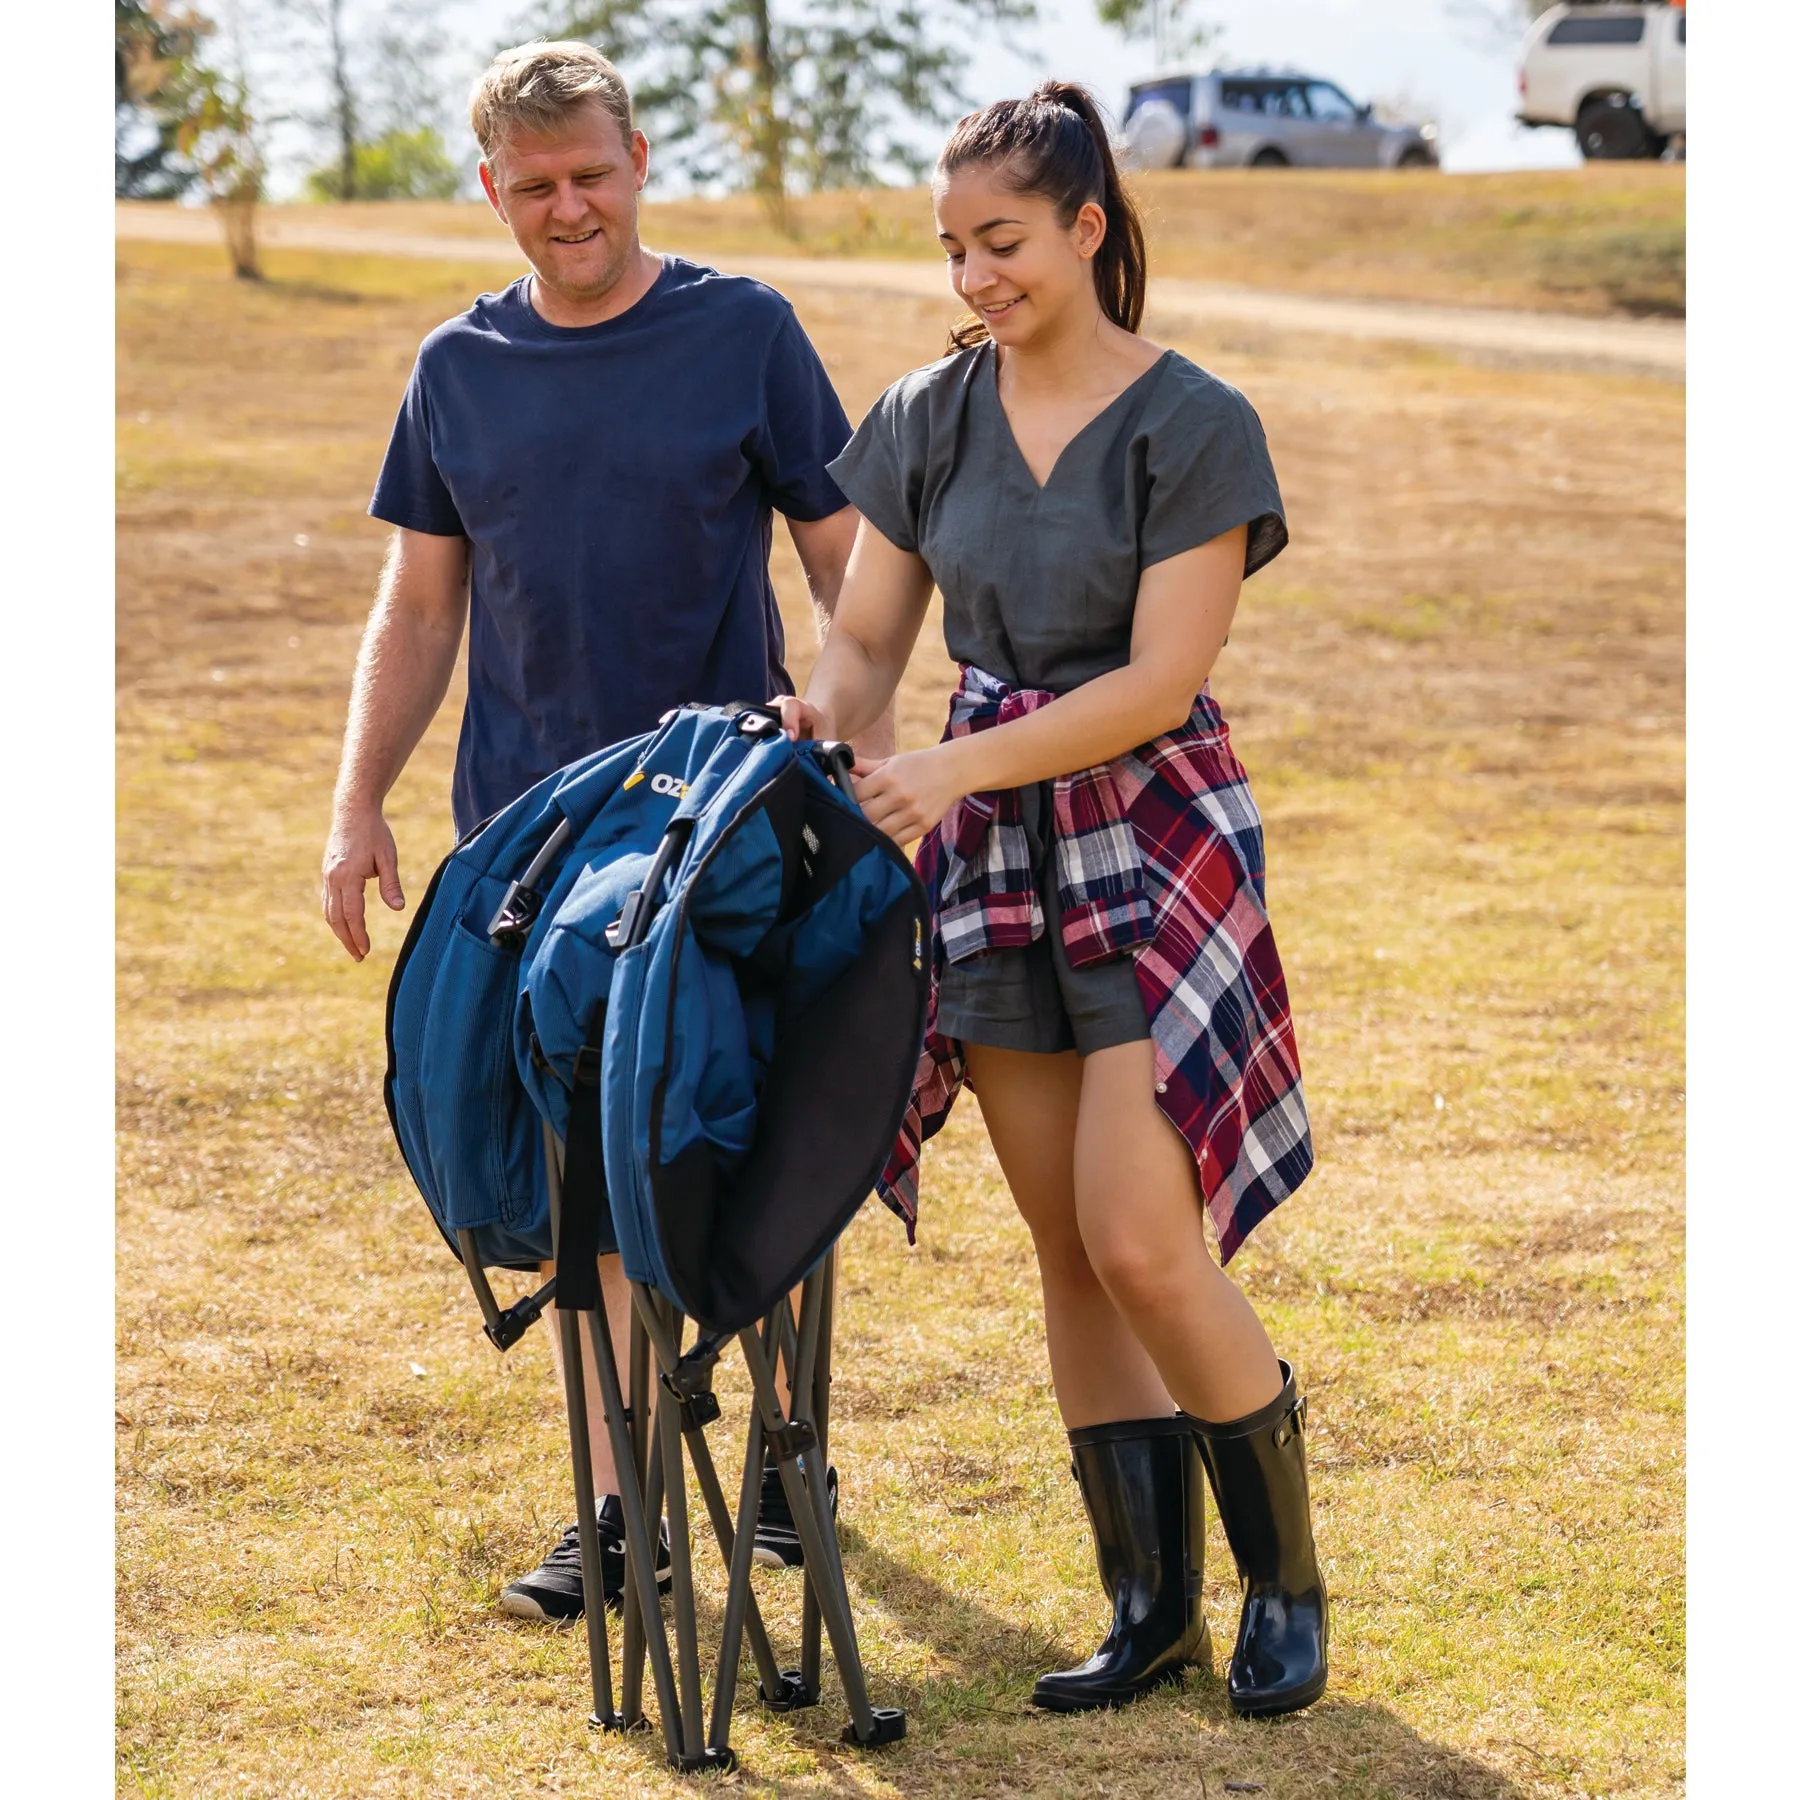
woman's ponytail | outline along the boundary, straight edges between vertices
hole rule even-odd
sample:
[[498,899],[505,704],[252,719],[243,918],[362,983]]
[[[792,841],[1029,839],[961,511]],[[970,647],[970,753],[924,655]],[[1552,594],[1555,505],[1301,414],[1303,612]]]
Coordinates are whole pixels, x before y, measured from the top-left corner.
[[[1072,224],[1081,207],[1091,201],[1103,207],[1106,235],[1093,260],[1097,298],[1106,317],[1129,332],[1137,333],[1142,319],[1147,281],[1147,257],[1141,220],[1121,179],[1104,118],[1091,92],[1078,84],[1050,80],[1040,83],[1026,99],[1000,101],[959,121],[939,158],[936,173],[944,179],[969,166],[1003,165],[1002,181],[1016,192],[1038,195],[1052,202],[1063,224]],[[968,348],[988,336],[983,322],[971,316],[951,331],[952,348]]]

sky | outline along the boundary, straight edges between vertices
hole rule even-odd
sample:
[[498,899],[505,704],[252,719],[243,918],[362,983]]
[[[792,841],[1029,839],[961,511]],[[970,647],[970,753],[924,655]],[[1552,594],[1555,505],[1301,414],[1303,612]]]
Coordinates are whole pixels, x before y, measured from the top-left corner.
[[[1512,123],[1523,12],[1509,0],[1192,0],[1193,14],[1219,28],[1219,34],[1197,57],[1198,64],[1291,66],[1336,82],[1357,101],[1396,103],[1408,116],[1437,122],[1442,166],[1456,172],[1532,167],[1571,167],[1580,162],[1570,131],[1529,131]],[[1126,41],[1096,20],[1092,0],[1039,0],[1039,22],[1003,35],[990,30],[972,34],[962,82],[977,104],[1023,92],[1044,76],[1083,79],[1117,116],[1129,86],[1155,67],[1150,44]],[[519,0],[436,0],[430,12],[456,50],[451,59],[471,79],[491,46],[513,38],[528,7]],[[305,167],[318,160],[310,133],[277,132],[273,190],[282,198],[296,190]],[[920,149],[934,150],[939,128],[921,127]]]
[[[1224,29],[1200,56],[1203,63],[1292,66],[1334,81],[1358,101],[1401,101],[1409,115],[1438,121],[1443,165],[1456,171],[1576,165],[1580,160],[1570,131],[1528,131],[1512,123],[1522,25],[1507,34],[1483,29],[1453,0],[1196,0],[1195,13]],[[1154,67],[1149,44],[1125,42],[1095,19],[1091,0],[1041,0],[1042,21],[1026,35],[1034,53],[1027,59],[1000,53],[975,59],[968,84],[982,103],[1018,92],[1045,74],[1082,79],[1116,112],[1122,107],[1127,87]]]

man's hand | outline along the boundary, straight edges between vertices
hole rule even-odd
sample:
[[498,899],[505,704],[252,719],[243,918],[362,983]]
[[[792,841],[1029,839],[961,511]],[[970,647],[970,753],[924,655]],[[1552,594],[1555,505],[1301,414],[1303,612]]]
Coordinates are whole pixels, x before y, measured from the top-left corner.
[[394,532],[358,657],[322,875],[324,917],[351,957],[360,963],[370,949],[365,919],[364,886],[373,877],[386,904],[396,911],[404,906],[395,844],[381,807],[445,694],[458,651],[467,604],[469,546],[465,540],[401,529]]
[[323,860],[321,892],[324,914],[332,930],[354,961],[361,962],[371,949],[365,919],[365,883],[374,878],[383,901],[396,912],[406,905],[399,877],[396,843],[379,807],[335,813]]
[[791,741],[814,740],[828,740],[834,735],[825,716],[815,707],[797,696],[783,695],[773,697],[769,704],[779,711],[783,729]]

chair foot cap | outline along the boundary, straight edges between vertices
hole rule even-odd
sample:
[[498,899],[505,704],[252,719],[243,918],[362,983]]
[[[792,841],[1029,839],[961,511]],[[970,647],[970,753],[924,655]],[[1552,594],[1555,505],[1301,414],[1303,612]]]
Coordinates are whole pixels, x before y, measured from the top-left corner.
[[799,1670],[782,1670],[780,1674],[780,1690],[771,1695],[759,1680],[757,1692],[762,1704],[774,1713],[784,1713],[813,1706],[818,1703],[819,1695],[817,1687],[805,1681]]
[[710,1771],[728,1775],[737,1768],[737,1760],[734,1751],[729,1747],[718,1749],[708,1747],[695,1755],[678,1755],[670,1758],[670,1766],[684,1774]]
[[901,1708],[872,1708],[871,1730],[867,1737],[859,1736],[853,1723],[845,1727],[841,1735],[841,1741],[862,1748],[878,1748],[900,1741],[905,1737],[905,1713]]

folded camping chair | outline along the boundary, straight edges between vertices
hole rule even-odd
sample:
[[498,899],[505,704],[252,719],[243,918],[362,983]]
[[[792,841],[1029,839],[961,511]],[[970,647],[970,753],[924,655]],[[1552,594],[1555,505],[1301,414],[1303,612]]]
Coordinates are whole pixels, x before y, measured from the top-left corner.
[[[463,1259],[497,1348],[512,1344],[557,1295],[585,1590],[601,1591],[580,1339],[588,1335],[619,1476],[627,1552],[619,1703],[615,1704],[604,1607],[586,1608],[595,1724],[624,1729],[641,1723],[643,1662],[649,1661],[670,1761],[687,1769],[730,1764],[728,1733],[742,1642],[748,1638],[764,1702],[781,1711],[817,1700],[822,1630],[830,1639],[851,1714],[846,1740],[871,1746],[903,1735],[903,1714],[870,1706],[826,1492],[834,1243],[867,1194],[899,1126],[922,1034],[924,905],[912,869],[851,798],[846,746],[790,745],[767,709],[679,709],[657,733],[570,766],[469,836],[439,871],[409,935],[390,991],[388,1104],[400,1144],[440,1227]],[[806,1561],[800,1667],[778,1667],[749,1582],[765,1454],[774,1456]],[[690,1460],[729,1573],[709,1730],[703,1717],[684,1463]],[[718,1411],[711,1373],[735,1335],[756,1395],[734,1522],[704,1435]],[[593,1258],[619,1250],[634,1305],[627,1370],[617,1367]],[[503,1312],[486,1281],[487,1266],[531,1267],[554,1255],[555,1280]],[[655,1586],[652,1535],[666,1505],[676,1645],[672,1657]],[[495,1010],[504,1004],[511,1055],[498,1054]],[[798,1318],[785,1297],[801,1284]]]

